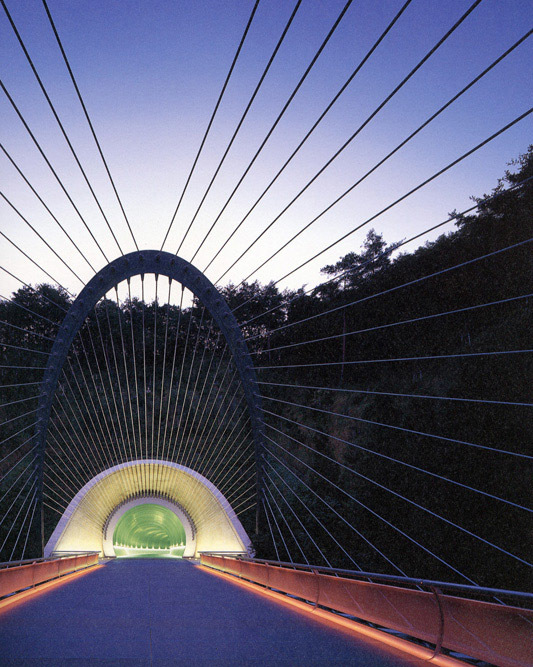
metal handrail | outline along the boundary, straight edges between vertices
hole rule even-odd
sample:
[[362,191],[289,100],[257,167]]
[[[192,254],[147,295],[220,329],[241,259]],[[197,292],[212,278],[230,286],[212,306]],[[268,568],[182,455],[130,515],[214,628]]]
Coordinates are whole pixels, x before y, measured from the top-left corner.
[[[242,555],[247,553],[243,551],[239,551],[233,550],[235,551],[198,551],[198,554],[203,555],[201,554],[208,555],[215,555],[228,556],[241,557],[248,560],[255,561],[255,559],[248,558]],[[265,560],[260,562],[266,562]]]
[[325,566],[310,566],[306,564],[294,563],[252,558],[236,555],[232,555],[226,552],[206,552],[201,553],[208,555],[230,556],[240,560],[307,571],[315,571],[333,575],[349,576],[354,578],[417,586],[423,586],[430,589],[437,588],[444,590],[494,597],[504,596],[530,602],[533,609],[533,593],[502,589],[490,588],[459,584],[434,580],[422,579],[344,569],[333,568]]

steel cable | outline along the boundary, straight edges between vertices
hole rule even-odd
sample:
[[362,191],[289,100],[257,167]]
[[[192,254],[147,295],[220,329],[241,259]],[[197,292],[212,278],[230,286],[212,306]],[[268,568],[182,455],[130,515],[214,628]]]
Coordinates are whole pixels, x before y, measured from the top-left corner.
[[33,186],[9,153],[1,143],[0,147],[8,159],[24,181],[51,217],[83,259],[95,274],[96,270],[67,231],[42,198]]
[[74,159],[85,181],[98,208],[121,254],[124,254],[120,245],[105,213],[83,167],[54,106],[31,58],[11,16],[8,10],[4,0],[0,0],[8,19],[20,45],[52,113],[57,123]]
[[[363,508],[414,544],[459,575],[473,585],[477,586],[478,584],[446,561],[421,544],[402,530],[390,522],[382,516],[357,499],[293,454],[284,448],[267,436],[267,440],[281,449],[294,458],[322,479],[330,484]],[[392,561],[381,552],[379,552],[382,556],[405,576],[408,576],[393,564]],[[361,534],[359,535],[371,546],[375,549],[378,549]],[[270,454],[281,463],[281,461],[269,450]],[[338,516],[342,516],[335,511]],[[302,482],[301,478],[297,478]],[[347,522],[348,525],[352,525]]]
[[[398,426],[354,417],[353,419],[362,423],[368,423],[372,425],[379,426],[413,434],[440,440],[451,443],[464,445],[475,448],[492,452],[526,459],[533,460],[533,455],[529,455],[471,442],[447,437]],[[276,413],[273,413],[263,408],[263,412],[291,421],[291,420]],[[309,406],[301,406],[310,409],[320,411],[320,409]],[[272,399],[283,403],[287,403],[279,399]]]
[[191,258],[192,263],[229,204],[238,189],[247,175],[272,134],[302,85],[314,66],[320,55],[333,35],[353,0],[348,0],[342,9],[339,15],[302,76],[265,137],[246,168],[230,195],[217,215],[207,233]]
[[[237,226],[226,239],[204,270],[205,273],[232,238],[270,189],[320,123],[364,65],[383,40],[412,1],[413,0],[407,0],[400,10],[393,19],[349,77],[304,137],[259,197],[241,220]],[[218,279],[221,280],[223,276]]]
[[270,58],[250,99],[241,118],[219,163],[203,196],[191,220],[183,238],[176,252],[178,254],[209,192],[226,158],[241,127],[270,68],[278,51],[282,44],[296,14],[301,4],[302,0],[297,0],[296,4]]
[[[533,564],[484,538],[456,523],[403,495],[376,481],[369,477],[346,466],[335,459],[324,454],[318,450],[314,450],[316,453],[332,462],[349,471],[353,474],[399,498],[421,510],[474,538],[529,567],[533,567]],[[343,491],[346,495],[352,497],[347,492]]]
[[134,243],[137,251],[139,250],[138,245],[131,226],[110,171],[109,167],[103,153],[100,143],[98,139],[77,83],[54,22],[47,4],[46,0],[42,0],[44,7],[54,34],[78,97],[98,150],[111,184],[116,198]]
[[50,170],[81,221],[93,240],[107,263],[109,263],[109,260],[81,213],[68,192],[62,181],[53,167],[20,111],[2,81],[0,79],[0,86],[25,128],[42,157]]
[[[239,257],[236,261],[216,282],[218,283],[227,273],[275,223],[307,190],[329,166],[348,146],[381,110],[414,75],[466,19],[482,0],[475,0],[461,17],[417,64],[409,73],[382,102],[363,123],[306,184],[265,229]],[[256,269],[251,273],[255,273],[262,265]],[[246,280],[251,276],[247,276]]]
[[[337,283],[349,275],[353,276],[354,272],[356,277],[375,262],[389,255],[400,248],[443,226],[461,218],[487,203],[500,196],[513,191],[533,180],[533,175],[507,189],[477,201],[475,205],[468,208],[459,213],[452,214],[445,220],[413,236],[394,245],[392,249],[388,248],[374,257],[353,268],[343,271],[340,275],[326,281],[321,286]],[[533,237],[518,243],[461,263],[451,267],[408,282],[372,296],[324,311],[316,315],[273,329],[270,333],[328,314],[369,299],[404,287],[470,264],[520,246],[533,241]],[[301,297],[300,293],[283,300],[280,304],[264,311],[241,324],[243,328],[260,318],[277,310],[282,307],[286,307]],[[233,309],[233,313],[254,299],[252,297]],[[313,292],[316,288],[314,287],[303,292],[303,296]],[[247,341],[256,339],[259,335],[248,337]]]
[[[290,276],[337,245],[356,232],[396,206],[468,157],[476,152],[508,130],[523,120],[533,112],[533,106],[499,130],[436,172],[431,176],[385,207],[378,212],[343,235],[335,241],[272,283],[276,285]],[[317,220],[323,214],[321,213],[310,223],[277,250],[245,279],[246,280],[286,247],[301,233]]]
[[242,48],[260,1],[256,0],[246,26],[235,55],[218,98],[210,119],[187,179],[175,210],[161,246],[162,251],[168,236],[168,235],[177,215],[180,206],[196,166],[217,112]]

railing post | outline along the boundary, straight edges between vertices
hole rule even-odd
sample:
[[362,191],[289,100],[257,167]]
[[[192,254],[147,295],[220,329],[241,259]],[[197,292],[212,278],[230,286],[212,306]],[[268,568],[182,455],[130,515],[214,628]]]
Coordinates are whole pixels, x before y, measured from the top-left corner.
[[318,606],[320,595],[320,579],[319,572],[314,568],[311,569],[311,570],[314,576],[316,583],[316,599],[314,605],[315,608],[319,607]]
[[431,586],[431,590],[434,594],[439,614],[439,631],[436,643],[434,652],[429,661],[433,660],[433,659],[439,655],[441,651],[444,634],[444,626],[445,622],[444,613],[441,603],[440,597],[441,591],[438,587]]

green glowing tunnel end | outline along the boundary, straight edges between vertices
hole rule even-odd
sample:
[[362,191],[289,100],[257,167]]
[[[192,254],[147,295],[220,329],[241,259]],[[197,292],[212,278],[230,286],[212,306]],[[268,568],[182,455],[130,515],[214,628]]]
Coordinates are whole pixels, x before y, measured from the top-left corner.
[[182,557],[185,549],[186,537],[183,525],[176,515],[168,508],[155,504],[146,503],[133,507],[125,512],[118,522],[113,534],[113,543],[116,557]]

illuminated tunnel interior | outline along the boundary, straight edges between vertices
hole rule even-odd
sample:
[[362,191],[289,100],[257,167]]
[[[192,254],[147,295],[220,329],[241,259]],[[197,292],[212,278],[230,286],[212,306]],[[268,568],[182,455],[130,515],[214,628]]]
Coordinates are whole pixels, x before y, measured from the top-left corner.
[[186,534],[183,525],[177,516],[169,509],[160,505],[147,503],[135,506],[125,512],[117,524],[113,534],[113,544],[116,557],[176,557],[181,558],[185,550],[186,540]]

